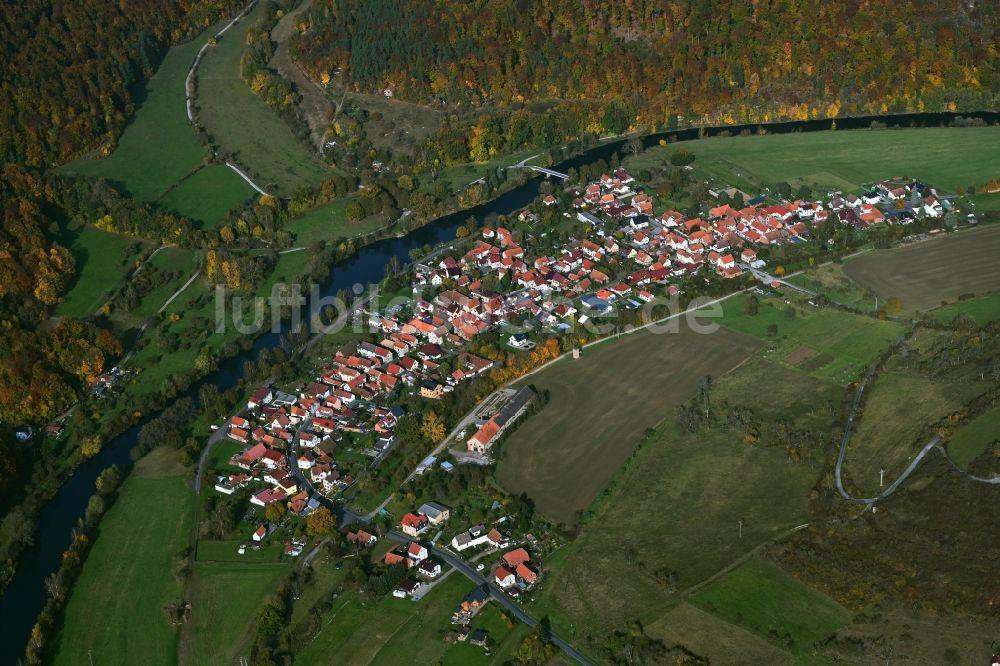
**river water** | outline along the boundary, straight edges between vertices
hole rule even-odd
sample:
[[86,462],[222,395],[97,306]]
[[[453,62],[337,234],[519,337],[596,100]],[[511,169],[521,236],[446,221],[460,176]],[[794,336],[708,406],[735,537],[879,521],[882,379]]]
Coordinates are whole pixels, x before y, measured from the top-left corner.
[[[124,470],[131,466],[130,452],[137,443],[141,423],[107,444],[97,457],[80,465],[39,514],[34,545],[23,554],[16,573],[0,600],[0,664],[15,664],[22,655],[33,626],[46,601],[45,579],[59,568],[62,553],[68,544],[71,529],[84,514],[88,499],[95,491],[95,481],[101,471],[113,464]],[[376,283],[383,278],[386,266],[393,257],[402,265],[410,262],[409,251],[429,245],[434,246],[454,239],[456,230],[471,216],[480,221],[490,213],[511,214],[530,204],[538,194],[542,178],[536,177],[490,202],[442,217],[402,237],[381,240],[365,247],[335,266],[322,292],[322,296],[331,296],[341,289]],[[992,112],[958,114],[928,113],[887,116],[866,116],[836,119],[839,130],[868,128],[873,121],[900,126],[941,126],[961,115],[967,118],[980,118],[991,124],[1000,123],[1000,114]],[[259,337],[252,348],[223,363],[219,369],[197,384],[191,391],[208,382],[216,382],[221,392],[231,388],[241,379],[245,360],[255,359],[261,350],[276,347],[281,343],[282,333],[270,332]],[[727,131],[735,135],[745,130],[753,132],[762,126],[770,133],[806,132],[830,130],[831,120],[816,120],[703,128],[704,136],[715,136]],[[551,168],[563,172],[600,159],[609,160],[613,154],[623,149],[625,141],[614,141],[593,148]],[[657,145],[660,140],[681,141],[698,139],[699,129],[694,128],[648,135],[642,139],[645,147]],[[117,581],[106,581],[113,588]]]

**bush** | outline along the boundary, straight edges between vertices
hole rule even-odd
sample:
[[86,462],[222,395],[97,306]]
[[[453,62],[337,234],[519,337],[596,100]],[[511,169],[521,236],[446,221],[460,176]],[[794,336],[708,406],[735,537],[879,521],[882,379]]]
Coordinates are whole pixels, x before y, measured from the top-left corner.
[[670,156],[670,163],[675,166],[681,167],[690,165],[695,161],[696,157],[693,153],[683,148],[678,149],[673,151]]

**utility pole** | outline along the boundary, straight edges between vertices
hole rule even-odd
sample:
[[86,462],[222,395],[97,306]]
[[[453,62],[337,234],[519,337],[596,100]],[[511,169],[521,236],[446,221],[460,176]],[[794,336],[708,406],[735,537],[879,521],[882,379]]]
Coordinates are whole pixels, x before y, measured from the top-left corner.
[[742,539],[742,535],[743,529],[744,519],[741,517],[739,521],[739,538]]
[[880,468],[880,487],[884,487],[884,475],[885,471],[884,468]]

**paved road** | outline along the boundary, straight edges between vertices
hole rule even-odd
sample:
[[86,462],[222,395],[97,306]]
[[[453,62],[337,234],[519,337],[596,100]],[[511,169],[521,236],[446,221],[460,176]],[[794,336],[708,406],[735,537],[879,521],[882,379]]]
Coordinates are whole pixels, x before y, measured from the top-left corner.
[[748,271],[759,281],[768,286],[775,282],[794,290],[812,297],[818,296],[816,292],[810,290],[777,277],[771,275],[765,271],[753,268],[744,263],[739,263],[740,267]]
[[315,489],[310,481],[298,466],[298,461],[300,445],[299,439],[300,433],[311,425],[313,417],[311,413],[298,427],[293,437],[290,447],[290,452],[288,457],[290,473],[297,483],[300,490],[306,489],[323,505],[330,509],[336,518],[338,528],[356,524],[362,524],[366,525],[371,523],[372,517],[359,514],[351,510],[342,502],[336,502]]
[[[477,419],[477,415],[481,408],[492,400],[494,400],[499,393],[509,396],[515,393],[514,389],[500,388],[495,391],[474,406],[472,410],[464,416],[452,430],[434,449],[421,459],[418,467],[429,457],[436,456],[444,449],[447,443],[457,437],[458,433],[475,423]],[[404,485],[417,475],[417,468],[415,468],[405,479],[400,485]]]
[[194,491],[196,495],[200,494],[205,468],[214,445],[226,438],[228,433],[230,423],[233,417],[230,417],[210,436],[202,453],[197,468],[194,483]]
[[[519,620],[530,627],[535,627],[540,623],[492,582],[487,580],[463,559],[446,550],[439,548],[428,542],[421,542],[431,554],[444,561],[476,584],[485,587],[492,597]],[[555,632],[550,632],[549,639],[565,653],[585,666],[594,666],[594,662],[587,657],[567,641],[558,636]],[[408,543],[417,541],[401,533],[391,530],[386,537],[400,543]]]

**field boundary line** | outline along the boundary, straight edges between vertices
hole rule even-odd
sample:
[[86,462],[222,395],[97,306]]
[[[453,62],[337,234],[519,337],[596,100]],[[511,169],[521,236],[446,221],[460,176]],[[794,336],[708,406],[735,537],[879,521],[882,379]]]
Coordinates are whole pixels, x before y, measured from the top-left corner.
[[691,587],[684,590],[681,594],[686,597],[692,597],[697,591],[723,577],[749,560],[758,555],[761,550],[768,546],[778,542],[808,527],[811,523],[804,523],[786,530],[775,536],[760,543],[742,556],[738,558],[725,567],[709,577]]

